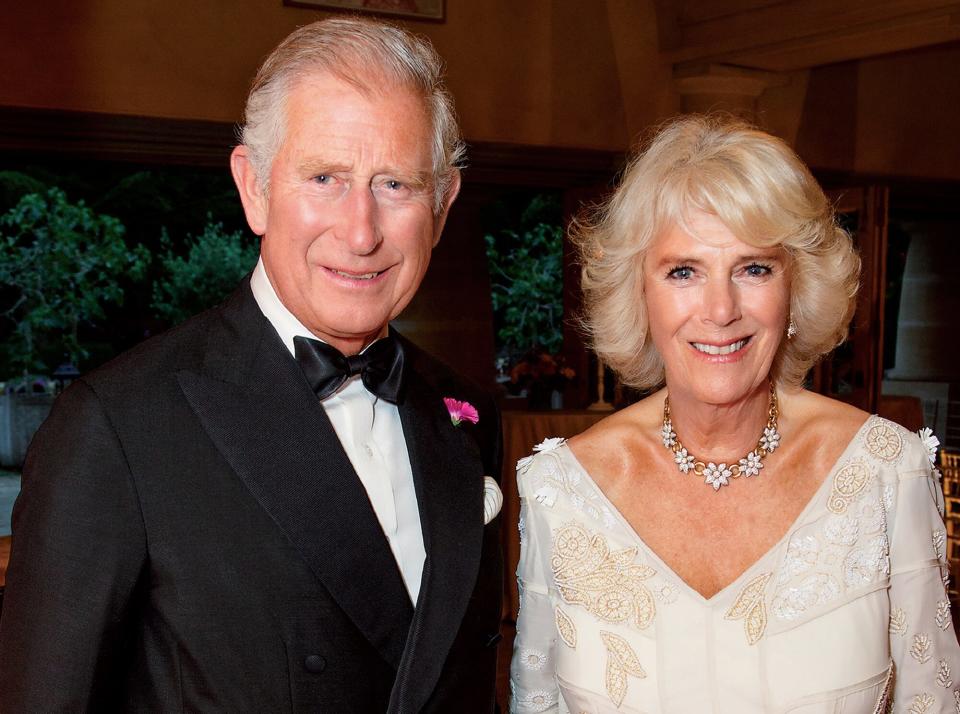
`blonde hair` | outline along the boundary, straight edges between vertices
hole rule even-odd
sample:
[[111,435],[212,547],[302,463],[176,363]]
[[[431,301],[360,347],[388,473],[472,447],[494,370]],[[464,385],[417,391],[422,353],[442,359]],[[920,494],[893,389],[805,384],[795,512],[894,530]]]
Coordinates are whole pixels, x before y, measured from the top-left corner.
[[434,211],[438,212],[459,169],[465,150],[456,117],[453,100],[443,81],[443,63],[428,41],[388,23],[353,17],[341,17],[323,20],[298,28],[278,45],[259,68],[247,98],[239,139],[249,150],[250,159],[262,188],[268,190],[271,165],[284,138],[286,100],[297,81],[310,73],[327,72],[365,92],[384,86],[409,89],[422,99],[431,122],[434,195]]
[[584,304],[582,324],[595,352],[627,385],[643,390],[663,384],[664,366],[649,334],[648,316],[643,296],[643,259],[651,243],[673,224],[682,225],[692,210],[714,214],[738,239],[757,247],[781,246],[789,256],[791,313],[797,336],[781,342],[770,375],[779,386],[799,386],[814,363],[844,341],[854,310],[861,263],[848,234],[837,225],[833,208],[806,166],[783,141],[729,117],[688,115],[670,122],[660,129],[646,148],[631,159],[612,198],[587,219],[574,225],[573,237],[580,250]]

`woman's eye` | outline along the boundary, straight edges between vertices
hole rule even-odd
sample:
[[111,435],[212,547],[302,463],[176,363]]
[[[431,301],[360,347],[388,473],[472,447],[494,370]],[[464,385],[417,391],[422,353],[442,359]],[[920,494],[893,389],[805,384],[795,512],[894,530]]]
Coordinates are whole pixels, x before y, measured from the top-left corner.
[[692,278],[694,274],[693,268],[689,266],[679,266],[670,270],[667,274],[668,278],[679,280],[686,280]]
[[746,273],[752,277],[764,277],[772,273],[772,269],[770,266],[759,264],[752,264],[746,267]]
[[395,180],[388,180],[385,184],[388,189],[393,190],[398,190],[403,188],[403,184],[399,181]]

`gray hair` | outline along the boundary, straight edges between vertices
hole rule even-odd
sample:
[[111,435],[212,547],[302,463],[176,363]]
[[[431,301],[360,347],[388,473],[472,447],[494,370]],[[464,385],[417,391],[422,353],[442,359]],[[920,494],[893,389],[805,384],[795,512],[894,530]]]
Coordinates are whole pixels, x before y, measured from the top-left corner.
[[261,186],[268,191],[271,166],[284,138],[286,127],[286,101],[295,83],[310,73],[326,72],[364,91],[381,84],[409,89],[422,99],[432,125],[432,143],[434,210],[438,212],[460,167],[465,151],[456,116],[453,100],[443,81],[443,62],[428,41],[392,24],[353,17],[342,17],[323,20],[298,28],[278,45],[259,68],[248,95],[238,140],[249,149],[249,157]]

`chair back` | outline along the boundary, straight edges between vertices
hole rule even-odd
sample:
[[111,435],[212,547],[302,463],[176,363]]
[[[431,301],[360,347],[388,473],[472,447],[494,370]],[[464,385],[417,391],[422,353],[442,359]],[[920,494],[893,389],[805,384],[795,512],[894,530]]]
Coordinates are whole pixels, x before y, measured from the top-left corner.
[[947,535],[947,556],[950,575],[949,595],[951,602],[955,608],[960,607],[960,594],[957,581],[960,577],[960,452],[941,450],[939,456],[939,468],[941,472],[945,506],[944,513],[944,518]]

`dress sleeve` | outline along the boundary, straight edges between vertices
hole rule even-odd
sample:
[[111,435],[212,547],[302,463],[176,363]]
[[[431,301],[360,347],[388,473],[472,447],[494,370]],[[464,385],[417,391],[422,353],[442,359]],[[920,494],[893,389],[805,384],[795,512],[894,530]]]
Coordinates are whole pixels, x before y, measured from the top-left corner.
[[543,458],[539,456],[527,465],[523,459],[518,466],[518,490],[521,506],[519,523],[521,539],[521,549],[517,573],[520,596],[520,604],[511,670],[511,714],[523,714],[530,712],[559,712],[559,691],[555,673],[555,657],[557,632],[548,590],[551,533],[545,510],[533,493]]
[[943,499],[937,472],[933,469],[919,440],[911,435],[907,438],[896,487],[897,501],[889,524],[890,550],[890,633],[891,653],[895,667],[894,712],[960,712],[960,653],[947,592],[946,535],[942,515]]

